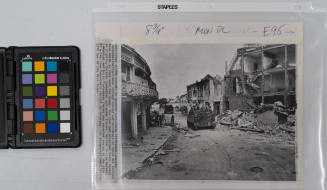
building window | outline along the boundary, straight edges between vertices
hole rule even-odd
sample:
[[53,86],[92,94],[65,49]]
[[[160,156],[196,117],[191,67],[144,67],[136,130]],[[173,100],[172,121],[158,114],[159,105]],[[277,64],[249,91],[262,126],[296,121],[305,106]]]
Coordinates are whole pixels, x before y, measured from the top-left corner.
[[234,78],[232,79],[233,89],[233,93],[236,93],[236,87],[237,89],[236,84],[237,86],[236,82],[236,78]]
[[193,97],[197,97],[197,91],[195,90],[193,90]]
[[198,97],[203,97],[203,86],[200,86],[198,90],[199,92],[198,93]]
[[130,74],[132,73],[130,71],[131,67],[127,66],[126,69],[126,81],[130,81],[131,79]]

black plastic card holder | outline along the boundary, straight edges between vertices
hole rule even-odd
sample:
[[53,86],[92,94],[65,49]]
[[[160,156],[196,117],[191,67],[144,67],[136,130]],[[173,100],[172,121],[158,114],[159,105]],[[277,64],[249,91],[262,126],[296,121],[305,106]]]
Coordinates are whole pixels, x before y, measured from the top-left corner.
[[81,140],[81,107],[79,101],[80,77],[80,52],[78,48],[74,46],[58,46],[54,47],[18,47],[0,48],[0,84],[4,84],[0,87],[0,148],[45,148],[68,147],[76,147],[80,146]]
[[0,48],[0,83],[2,87],[0,89],[0,130],[0,148],[6,148],[8,145],[7,134],[6,123],[5,116],[5,95],[5,85],[4,81],[5,74],[4,70],[5,62],[5,50],[4,48]]

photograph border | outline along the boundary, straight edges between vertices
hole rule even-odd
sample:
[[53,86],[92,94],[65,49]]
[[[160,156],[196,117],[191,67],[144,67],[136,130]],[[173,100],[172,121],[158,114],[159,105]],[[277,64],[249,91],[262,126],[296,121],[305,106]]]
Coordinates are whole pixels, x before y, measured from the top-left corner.
[[[296,57],[297,61],[296,74],[296,98],[297,102],[296,123],[296,149],[297,147],[296,156],[297,156],[296,160],[297,180],[293,182],[270,181],[216,180],[131,180],[125,180],[119,179],[115,182],[109,182],[110,186],[122,187],[125,189],[141,189],[146,188],[157,189],[161,188],[160,184],[165,184],[165,189],[174,189],[179,186],[186,187],[184,182],[187,182],[187,188],[192,189],[204,188],[209,189],[217,189],[217,185],[221,189],[238,189],[246,187],[245,189],[267,189],[273,186],[274,189],[299,188],[303,187],[303,132],[302,128],[303,104],[303,34],[303,22],[229,22],[226,24],[237,25],[241,28],[245,25],[254,25],[254,28],[260,28],[264,25],[271,26],[281,24],[292,24],[295,28],[295,36],[276,36],[265,38],[259,38],[256,36],[237,36],[248,43],[271,44],[272,41],[276,41],[275,45],[283,42],[288,44],[292,43],[296,44]],[[136,31],[136,36],[122,35],[122,30],[127,30],[136,26],[143,30],[148,23],[141,22],[139,23],[120,23],[105,22],[101,23],[96,23],[96,37],[99,41],[104,40],[112,40],[112,43],[118,45],[118,57],[117,61],[118,65],[118,74],[117,78],[118,88],[118,108],[117,112],[118,120],[118,126],[121,125],[121,109],[120,105],[121,97],[121,78],[120,74],[121,70],[121,59],[120,44],[127,44],[131,45],[136,44],[142,44],[143,46],[142,40],[146,40],[145,44],[156,44],[161,43],[168,44],[173,43],[177,44],[184,43],[187,39],[188,44],[197,43],[205,44],[208,43],[215,43],[228,44],[228,40],[237,34],[232,35],[232,34],[227,37],[222,35],[217,36],[217,35],[206,36],[203,43],[196,37],[192,36],[188,36],[180,42],[177,41],[173,42],[165,37],[161,38],[160,36],[148,36],[144,37],[144,32],[140,32]],[[119,169],[118,173],[121,174],[122,155],[121,154],[121,138],[118,136],[119,152]],[[159,24],[167,25],[171,24],[176,27],[176,25],[189,25],[190,22],[171,23],[161,22]],[[176,28],[172,27],[172,31],[177,31],[178,35],[180,35],[180,28]],[[227,23],[210,23],[208,24],[223,25]],[[106,29],[104,29],[110,27],[110,35]],[[207,23],[201,22],[201,24],[206,25]],[[236,44],[232,40],[231,44]],[[241,27],[238,23],[242,23]],[[120,126],[117,130],[121,130]]]

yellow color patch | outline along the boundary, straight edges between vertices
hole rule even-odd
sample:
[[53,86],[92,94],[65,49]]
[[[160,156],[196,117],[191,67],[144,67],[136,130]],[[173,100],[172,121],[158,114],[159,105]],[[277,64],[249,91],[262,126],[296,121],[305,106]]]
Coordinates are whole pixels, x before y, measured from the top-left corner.
[[44,61],[35,61],[34,64],[34,71],[44,71],[44,67],[45,69],[44,65]]
[[57,86],[47,86],[47,96],[57,96]]
[[35,126],[35,133],[46,133],[46,130],[45,123],[36,123]]

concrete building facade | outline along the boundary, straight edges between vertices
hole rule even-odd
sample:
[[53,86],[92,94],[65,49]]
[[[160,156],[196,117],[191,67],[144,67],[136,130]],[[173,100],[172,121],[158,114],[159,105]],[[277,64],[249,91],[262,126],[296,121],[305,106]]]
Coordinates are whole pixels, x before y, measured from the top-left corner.
[[156,84],[152,81],[151,76],[151,71],[145,59],[140,55],[132,48],[126,45],[121,45],[121,61],[122,95],[122,134],[126,135],[127,138],[134,137],[132,138],[137,138],[140,130],[146,131],[149,125],[149,114],[151,105],[154,101],[158,100],[158,93],[156,89]]
[[205,105],[210,107],[214,113],[215,114],[217,115],[221,113],[223,108],[222,103],[224,91],[222,78],[218,75],[214,77],[208,74],[203,78],[201,80],[187,86],[187,95],[188,103],[191,104],[200,104],[200,107],[201,106]]
[[181,107],[186,106],[187,108],[188,104],[187,94],[181,94],[183,95],[179,96],[178,103],[179,101],[179,107]]
[[278,44],[280,45],[251,46],[238,49],[234,57],[226,69],[226,73],[224,78],[225,86],[225,93],[224,102],[229,110],[239,109],[248,110],[260,104],[271,104],[278,101],[289,107],[296,106],[296,99],[295,95],[296,91],[296,46],[287,44]]

